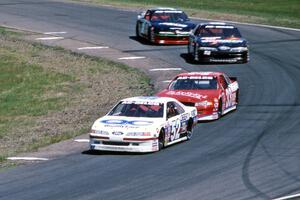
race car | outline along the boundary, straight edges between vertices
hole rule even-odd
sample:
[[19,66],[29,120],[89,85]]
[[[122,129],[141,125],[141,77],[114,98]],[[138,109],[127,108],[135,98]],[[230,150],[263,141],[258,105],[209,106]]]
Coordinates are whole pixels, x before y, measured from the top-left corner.
[[229,77],[225,74],[220,72],[192,72],[188,73],[183,73],[178,75],[172,80],[167,89],[164,90],[158,93],[157,96],[164,97],[171,97],[176,99],[185,105],[190,106],[195,106],[197,109],[197,115],[198,121],[214,120],[219,118],[223,115],[237,108],[239,91],[239,88],[237,80],[235,77]]
[[176,9],[172,8],[153,8],[155,9],[150,9],[146,11],[139,14],[136,24],[136,38],[144,38],[152,43],[161,44],[187,44],[189,35],[191,31],[196,25],[192,23],[186,14],[181,10]]
[[136,152],[153,152],[158,151],[165,147],[181,141],[188,140],[192,138],[193,128],[197,122],[196,118],[197,112],[195,108],[186,106],[176,100],[176,99],[164,97],[133,97],[131,98],[123,99],[113,107],[111,111],[103,117],[100,118],[95,121],[91,129],[90,136],[90,150],[113,151]]
[[204,62],[241,63],[248,63],[249,59],[248,43],[246,39],[242,38],[242,37],[239,31],[235,26],[224,23],[216,23],[211,22],[197,25],[197,26],[192,32],[189,37],[188,48],[188,53],[189,57],[195,61]]

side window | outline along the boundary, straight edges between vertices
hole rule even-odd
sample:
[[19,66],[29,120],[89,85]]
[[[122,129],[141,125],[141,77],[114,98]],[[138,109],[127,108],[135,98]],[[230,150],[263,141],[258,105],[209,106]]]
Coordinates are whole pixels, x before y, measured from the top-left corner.
[[201,28],[201,27],[199,24],[194,30],[194,34],[195,36],[199,36]]
[[181,114],[185,112],[185,111],[182,107],[182,106],[175,102],[174,101],[175,109],[178,113],[179,114]]
[[228,85],[223,75],[222,75],[218,78],[220,78],[220,83],[223,88],[223,89],[227,89]]
[[177,115],[179,115],[178,109],[177,111],[175,104],[173,103],[175,102],[168,102],[167,105],[167,118],[169,118],[173,117]]
[[147,20],[150,20],[151,16],[151,11],[149,10],[145,13],[145,17],[143,17]]

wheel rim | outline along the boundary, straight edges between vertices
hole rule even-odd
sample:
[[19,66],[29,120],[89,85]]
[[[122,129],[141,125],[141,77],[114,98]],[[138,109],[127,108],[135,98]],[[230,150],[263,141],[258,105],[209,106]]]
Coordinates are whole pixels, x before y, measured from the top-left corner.
[[163,147],[164,149],[164,134],[162,131],[161,134],[160,133],[158,141],[159,149],[160,151]]

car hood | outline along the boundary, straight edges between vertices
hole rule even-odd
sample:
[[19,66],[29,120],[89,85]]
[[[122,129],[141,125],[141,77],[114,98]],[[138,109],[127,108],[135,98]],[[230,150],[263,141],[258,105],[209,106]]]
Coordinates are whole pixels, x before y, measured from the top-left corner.
[[156,23],[152,23],[152,26],[156,29],[154,30],[161,31],[191,31],[195,26],[195,24],[191,22],[154,22]]
[[203,101],[208,100],[212,100],[215,98],[219,98],[220,90],[163,90],[157,94],[157,96],[164,97],[171,97],[176,99],[181,102],[189,102],[194,103]]
[[196,41],[201,45],[199,46],[217,47],[223,46],[234,47],[247,46],[247,41],[243,38],[231,38],[213,37],[201,37]]
[[163,119],[164,118],[147,118],[131,117],[111,116],[104,116],[104,117],[97,119],[94,123],[92,127],[92,129],[96,130],[109,131],[107,132],[120,131],[128,132],[133,131],[150,131],[157,128],[162,125]]

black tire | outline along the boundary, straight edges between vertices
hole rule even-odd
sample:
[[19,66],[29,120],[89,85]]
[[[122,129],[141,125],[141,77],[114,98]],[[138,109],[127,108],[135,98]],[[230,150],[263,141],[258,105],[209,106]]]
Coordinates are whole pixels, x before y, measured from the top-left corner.
[[139,39],[142,37],[139,35],[139,26],[137,22],[136,27],[136,38]]
[[249,61],[249,52],[247,52],[242,55],[242,59],[241,63],[248,63]]
[[165,146],[165,133],[163,129],[160,131],[158,144],[159,151],[163,149]]
[[188,141],[189,140],[192,138],[193,132],[193,119],[190,119],[188,123],[186,135]]
[[150,44],[154,43],[154,41],[152,41],[152,34],[151,27],[149,27],[148,30],[148,34],[147,38]]
[[223,112],[222,107],[223,107],[221,98],[219,101],[218,112],[218,118],[220,118],[221,117]]

